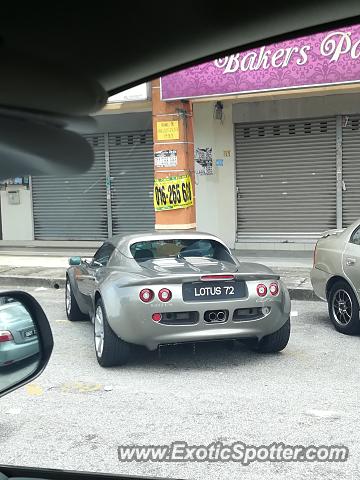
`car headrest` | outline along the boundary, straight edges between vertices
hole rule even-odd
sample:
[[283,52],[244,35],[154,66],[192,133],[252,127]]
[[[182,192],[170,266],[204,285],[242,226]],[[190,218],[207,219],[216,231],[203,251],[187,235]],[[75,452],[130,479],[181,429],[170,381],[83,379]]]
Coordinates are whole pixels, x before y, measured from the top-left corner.
[[140,260],[153,259],[154,257],[153,252],[149,249],[138,249],[140,250],[136,250],[134,256],[135,260]]

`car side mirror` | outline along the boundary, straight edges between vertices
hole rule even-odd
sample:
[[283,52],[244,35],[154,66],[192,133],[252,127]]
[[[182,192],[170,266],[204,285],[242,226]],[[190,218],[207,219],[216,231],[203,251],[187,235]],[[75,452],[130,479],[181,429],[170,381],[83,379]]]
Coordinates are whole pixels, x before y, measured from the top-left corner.
[[74,256],[69,258],[69,264],[70,266],[74,266],[81,265],[81,257],[79,256]]
[[50,326],[47,318],[39,303],[29,293],[18,291],[0,292],[0,397],[33,380],[43,371],[49,360],[53,347],[53,339]]

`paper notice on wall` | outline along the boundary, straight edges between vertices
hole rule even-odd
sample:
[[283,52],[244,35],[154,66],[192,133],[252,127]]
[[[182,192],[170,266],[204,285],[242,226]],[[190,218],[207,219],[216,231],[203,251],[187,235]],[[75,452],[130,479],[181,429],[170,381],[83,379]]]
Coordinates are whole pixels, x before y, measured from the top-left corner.
[[158,141],[167,140],[178,140],[179,138],[179,122],[180,121],[177,120],[173,121],[157,121],[156,123],[157,135],[157,139]]
[[191,178],[189,174],[185,174],[185,175],[162,178],[154,178],[154,203],[155,211],[178,209],[190,207],[194,204],[194,199]]
[[199,175],[213,175],[213,163],[212,148],[211,147],[207,148],[196,148],[195,153],[195,173]]
[[177,165],[177,150],[162,150],[154,153],[154,161],[155,167],[176,167]]

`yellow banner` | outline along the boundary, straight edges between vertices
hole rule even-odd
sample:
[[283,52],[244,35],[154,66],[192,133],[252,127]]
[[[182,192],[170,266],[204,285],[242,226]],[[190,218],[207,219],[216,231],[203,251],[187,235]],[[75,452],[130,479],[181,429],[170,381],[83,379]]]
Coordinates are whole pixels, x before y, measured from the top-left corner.
[[175,121],[157,121],[156,125],[157,129],[157,140],[178,140],[179,138],[179,121],[177,120]]
[[155,179],[154,186],[154,205],[155,211],[185,208],[194,205],[192,184],[190,175],[188,175]]

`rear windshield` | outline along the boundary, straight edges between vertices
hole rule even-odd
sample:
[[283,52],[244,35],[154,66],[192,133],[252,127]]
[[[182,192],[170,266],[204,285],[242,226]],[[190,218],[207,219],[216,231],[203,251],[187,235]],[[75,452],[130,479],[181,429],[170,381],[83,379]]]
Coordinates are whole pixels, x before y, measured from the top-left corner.
[[130,248],[132,256],[138,262],[146,261],[152,259],[174,258],[205,257],[228,262],[235,263],[228,251],[223,245],[215,240],[201,239],[173,239],[171,240],[159,240],[139,242],[132,244]]
[[20,320],[25,320],[31,319],[28,312],[24,306],[20,303],[16,301],[9,303],[8,302],[4,304],[0,305],[0,324],[9,324],[12,322]]

